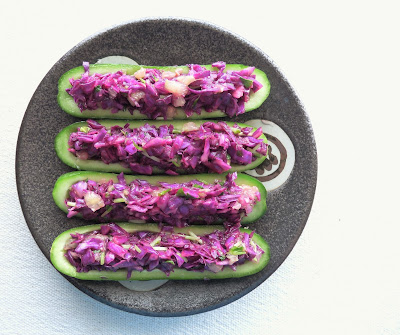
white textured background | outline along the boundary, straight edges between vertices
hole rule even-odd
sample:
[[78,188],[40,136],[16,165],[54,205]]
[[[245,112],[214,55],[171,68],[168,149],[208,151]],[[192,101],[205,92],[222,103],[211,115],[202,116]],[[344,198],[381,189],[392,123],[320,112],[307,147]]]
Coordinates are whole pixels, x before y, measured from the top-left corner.
[[[0,214],[0,334],[296,334],[400,334],[400,272],[399,268],[400,208],[399,158],[400,92],[399,7],[396,1],[240,1],[146,1],[97,1],[28,1],[3,3],[0,13],[0,65],[0,140]],[[52,268],[33,240],[22,215],[16,190],[14,164],[17,135],[24,112],[35,89],[52,65],[73,46],[90,35],[115,24],[148,16],[170,16],[189,17],[208,21],[241,35],[267,53],[286,75],[304,103],[313,123],[319,153],[319,179],[313,210],[303,234],[293,251],[276,273],[251,293],[230,305],[199,315],[175,318],[149,318],[120,311],[99,303],[76,289]]]

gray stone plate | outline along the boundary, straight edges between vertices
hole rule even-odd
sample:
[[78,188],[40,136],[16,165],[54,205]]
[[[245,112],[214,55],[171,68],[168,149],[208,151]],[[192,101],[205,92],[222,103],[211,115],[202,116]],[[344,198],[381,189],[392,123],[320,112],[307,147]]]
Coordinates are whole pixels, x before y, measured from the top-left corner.
[[88,223],[78,219],[68,219],[55,205],[52,198],[52,189],[57,177],[72,170],[59,160],[53,148],[54,138],[61,129],[78,120],[60,110],[56,100],[58,79],[66,71],[87,61],[94,63],[100,58],[111,55],[127,56],[144,65],[179,65],[191,63],[208,64],[220,60],[230,63],[239,63],[256,66],[267,73],[272,85],[270,97],[259,109],[236,118],[240,123],[252,119],[267,119],[277,124],[288,134],[294,145],[297,154],[294,168],[288,181],[278,189],[269,193],[267,214],[251,226],[269,242],[271,249],[271,261],[265,269],[256,275],[237,279],[214,281],[170,281],[155,291],[147,292],[137,292],[126,289],[117,282],[92,282],[65,278],[79,289],[99,301],[123,310],[144,315],[159,316],[178,316],[199,313],[223,306],[243,296],[258,286],[276,270],[292,250],[305,225],[311,209],[317,180],[317,152],[311,125],[302,105],[287,81],[270,59],[261,51],[241,38],[216,26],[190,20],[163,18],[126,23],[92,36],[72,49],[51,68],[36,90],[26,111],[20,130],[17,151],[16,167],[18,192],[25,219],[34,238],[45,256],[49,259],[50,248],[55,236],[68,229]]

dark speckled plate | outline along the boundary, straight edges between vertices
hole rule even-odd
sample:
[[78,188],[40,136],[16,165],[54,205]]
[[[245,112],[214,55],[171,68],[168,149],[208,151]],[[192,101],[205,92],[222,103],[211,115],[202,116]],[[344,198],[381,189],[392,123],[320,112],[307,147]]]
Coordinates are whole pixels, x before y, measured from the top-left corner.
[[272,256],[269,265],[261,272],[252,276],[238,279],[215,281],[169,282],[155,291],[147,292],[136,292],[128,290],[116,282],[88,282],[67,278],[72,284],[95,299],[125,311],[154,316],[173,316],[194,314],[210,310],[227,304],[243,296],[258,286],[276,270],[292,250],[305,225],[311,209],[317,180],[317,152],[311,125],[302,105],[287,81],[268,57],[258,49],[239,37],[210,24],[180,19],[151,19],[121,25],[91,37],[72,49],[51,68],[36,90],[26,111],[19,134],[16,165],[18,191],[24,215],[33,237],[47,258],[54,238],[63,231],[86,223],[78,219],[66,219],[65,214],[58,209],[52,199],[52,189],[57,177],[72,170],[58,159],[53,148],[54,138],[61,129],[77,120],[60,109],[56,101],[58,79],[66,71],[87,61],[94,63],[100,58],[110,55],[121,55],[129,57],[144,65],[178,65],[190,63],[208,64],[220,60],[230,63],[240,63],[255,66],[266,72],[271,82],[271,94],[261,108],[236,118],[240,123],[252,119],[268,119],[279,125],[290,137],[297,153],[295,165],[290,177],[282,187],[269,193],[267,214],[251,226],[269,242]]

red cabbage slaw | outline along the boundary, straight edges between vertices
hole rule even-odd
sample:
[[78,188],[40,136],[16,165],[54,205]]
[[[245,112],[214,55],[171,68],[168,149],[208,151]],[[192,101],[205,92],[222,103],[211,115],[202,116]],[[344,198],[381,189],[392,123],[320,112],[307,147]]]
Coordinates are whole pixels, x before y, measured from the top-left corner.
[[190,116],[194,113],[200,114],[203,109],[207,112],[220,110],[230,117],[241,114],[245,112],[245,102],[249,101],[250,92],[257,92],[263,85],[255,79],[254,67],[248,67],[239,71],[228,70],[224,72],[226,65],[223,61],[212,63],[213,69],[208,70],[200,65],[194,64],[187,65],[190,71],[186,74],[182,74],[182,68],[178,68],[173,72],[160,70],[153,68],[142,68],[132,75],[128,75],[120,71],[113,73],[89,75],[89,62],[83,62],[84,72],[81,78],[74,79],[70,78],[71,87],[65,90],[74,99],[81,111],[87,110],[108,109],[113,113],[117,113],[122,110],[127,110],[132,114],[135,109],[152,120],[161,117],[170,119],[174,116],[175,108],[180,107],[185,111],[186,115]]
[[177,132],[172,125],[162,125],[158,127],[146,124],[138,128],[130,128],[128,122],[124,127],[116,126],[108,128],[93,120],[87,120],[88,126],[78,128],[77,132],[71,133],[68,144],[70,152],[79,158],[85,160],[100,160],[106,164],[119,163],[136,173],[149,175],[153,174],[153,167],[157,167],[171,175],[177,175],[180,170],[188,174],[209,172],[222,173],[231,169],[231,164],[248,165],[259,157],[267,155],[267,144],[259,138],[262,134],[261,127],[254,131],[252,127],[240,127],[236,124],[231,128],[224,122],[206,122],[199,126],[192,122],[184,124],[181,132]]
[[148,181],[136,179],[128,185],[122,172],[118,177],[118,182],[114,183],[112,179],[107,182],[97,182],[92,180],[80,181],[72,185],[65,203],[68,209],[68,218],[81,214],[84,219],[95,219],[102,222],[143,220],[149,222],[163,223],[180,227],[195,223],[211,224],[217,221],[228,222],[232,224],[238,223],[242,217],[251,213],[256,202],[260,201],[260,192],[256,186],[240,185],[235,184],[237,173],[227,174],[225,182],[205,183],[198,179],[183,183],[175,183],[159,182],[158,185],[152,185]]
[[240,232],[239,225],[232,226],[225,230],[216,230],[212,233],[200,236],[189,231],[189,234],[176,233],[171,229],[163,229],[158,233],[142,231],[129,233],[113,222],[102,226],[100,230],[82,234],[76,233],[71,235],[71,239],[65,246],[65,256],[78,272],[87,272],[91,270],[107,271],[115,271],[119,269],[128,269],[127,280],[131,277],[132,271],[151,271],[158,268],[168,276],[176,268],[181,268],[190,271],[211,271],[215,273],[221,271],[226,267],[236,270],[237,266],[247,261],[258,262],[264,251],[252,241],[253,233]]

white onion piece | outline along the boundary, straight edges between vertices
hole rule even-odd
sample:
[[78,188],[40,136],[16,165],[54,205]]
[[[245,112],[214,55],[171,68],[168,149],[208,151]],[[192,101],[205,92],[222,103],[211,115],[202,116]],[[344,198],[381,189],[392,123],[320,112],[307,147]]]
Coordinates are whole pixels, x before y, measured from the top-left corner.
[[172,103],[174,107],[181,107],[185,105],[185,101],[186,102],[184,97],[182,96],[177,96],[173,95],[172,99]]
[[102,208],[106,205],[105,204],[101,196],[92,191],[88,191],[84,196],[84,200],[88,208],[89,208],[94,212],[101,208]]
[[165,284],[169,280],[158,280],[140,281],[135,280],[131,281],[119,281],[119,283],[128,289],[135,291],[139,291],[142,292],[155,290]]
[[144,78],[146,73],[146,69],[145,68],[141,68],[141,69],[135,72],[134,75],[136,79],[140,79]]
[[130,94],[132,95],[128,96],[128,100],[132,106],[136,106],[136,104],[137,102],[145,97],[145,92],[141,91],[137,91],[132,93]]
[[172,81],[167,79],[165,82],[165,90],[166,90],[176,96],[185,96],[188,92],[188,86],[176,81]]
[[163,72],[162,73],[162,79],[173,79],[176,75],[176,73],[169,71],[165,71]]
[[138,63],[130,58],[123,56],[108,56],[103,58],[102,58],[97,61],[96,64],[121,64],[138,65]]
[[214,263],[210,263],[212,264],[208,264],[208,269],[213,272],[216,273],[221,271],[223,267],[223,265],[218,265]]
[[181,68],[177,68],[175,71],[176,76],[180,76],[183,72],[183,69]]
[[199,129],[199,125],[198,127],[194,122],[188,122],[184,124],[183,124],[182,128],[182,132],[186,132],[198,130]]
[[[172,106],[168,106],[167,109],[166,115],[166,119],[171,120],[169,119],[173,119],[174,116],[176,111],[175,109],[176,108]],[[161,117],[156,118],[158,119],[165,120],[163,119],[165,118]]]
[[194,77],[195,76],[191,76],[187,75],[188,76],[180,76],[176,78],[177,81],[183,84],[188,86],[189,85],[196,80]]

